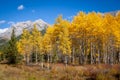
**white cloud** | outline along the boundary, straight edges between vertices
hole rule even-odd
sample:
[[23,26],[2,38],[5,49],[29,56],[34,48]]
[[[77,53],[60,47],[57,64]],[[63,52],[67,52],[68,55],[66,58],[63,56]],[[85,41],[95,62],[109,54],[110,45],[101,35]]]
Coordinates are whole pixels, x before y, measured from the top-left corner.
[[19,5],[17,9],[19,10],[23,10],[24,8],[23,4],[22,6],[21,4],[20,7]]
[[5,20],[1,20],[0,23],[0,24],[4,24],[6,21]]
[[12,21],[9,21],[8,24],[13,25],[16,23]]
[[0,34],[3,33],[9,29],[7,28],[3,28],[5,29],[0,29]]

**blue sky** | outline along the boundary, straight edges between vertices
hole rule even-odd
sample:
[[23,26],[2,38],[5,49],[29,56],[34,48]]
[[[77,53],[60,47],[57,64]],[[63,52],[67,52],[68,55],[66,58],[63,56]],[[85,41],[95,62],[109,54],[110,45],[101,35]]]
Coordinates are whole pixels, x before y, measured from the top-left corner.
[[70,19],[71,17],[71,16],[75,15],[80,11],[89,12],[93,11],[98,12],[106,12],[120,10],[120,0],[0,0],[0,29],[2,29],[8,27],[13,23],[24,21],[30,20],[33,21],[38,19],[42,19],[48,23],[51,24],[53,24],[55,20],[58,16],[62,14],[64,19]]

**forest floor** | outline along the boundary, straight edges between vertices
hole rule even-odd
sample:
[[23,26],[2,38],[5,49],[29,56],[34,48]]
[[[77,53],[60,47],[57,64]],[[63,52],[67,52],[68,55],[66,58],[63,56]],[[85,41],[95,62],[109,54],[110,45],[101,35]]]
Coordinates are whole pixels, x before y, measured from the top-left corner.
[[110,65],[101,64],[97,65],[88,65],[76,66],[72,66],[68,65],[67,67],[63,64],[51,64],[52,68],[48,70],[47,68],[43,69],[38,65],[27,66],[25,65],[12,65],[4,64],[0,64],[0,80],[120,80],[120,64]]

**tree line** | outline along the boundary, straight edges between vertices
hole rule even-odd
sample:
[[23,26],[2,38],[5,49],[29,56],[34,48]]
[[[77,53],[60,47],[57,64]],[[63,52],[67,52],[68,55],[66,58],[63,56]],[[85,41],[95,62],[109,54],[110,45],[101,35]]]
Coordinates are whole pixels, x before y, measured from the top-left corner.
[[[43,68],[43,66],[44,62],[48,63],[49,66],[49,63],[62,63],[75,65],[90,64],[102,64],[100,63],[107,64],[119,64],[120,62],[120,14],[119,12],[114,16],[108,13],[109,14],[103,14],[99,13],[91,12],[87,14],[83,12],[79,12],[76,16],[75,15],[73,19],[70,23],[68,20],[64,20],[61,15],[58,17],[53,25],[48,26],[48,27],[46,30],[45,34],[42,34],[37,28],[35,24],[34,23],[34,27],[30,33],[28,30],[24,29],[22,34],[19,40],[17,41],[16,42],[11,36],[11,40],[10,41],[15,41],[14,46],[13,44],[12,46],[11,42],[9,42],[10,45],[7,54],[11,55],[9,56],[12,57],[14,53],[14,55],[16,56],[13,57],[17,59],[16,55],[17,56],[23,56],[22,60],[25,60],[26,64],[34,63],[39,64],[39,62]],[[11,52],[10,51],[11,48],[14,48]],[[16,53],[20,54],[19,55],[15,54]],[[22,58],[17,58],[19,59],[21,59]]]

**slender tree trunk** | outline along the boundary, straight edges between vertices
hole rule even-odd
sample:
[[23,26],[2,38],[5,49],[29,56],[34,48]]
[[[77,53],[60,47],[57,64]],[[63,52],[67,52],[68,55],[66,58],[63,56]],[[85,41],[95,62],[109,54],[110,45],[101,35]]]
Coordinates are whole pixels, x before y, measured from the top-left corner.
[[111,59],[111,63],[113,66],[114,60],[114,55],[113,46],[112,48]]
[[53,61],[52,58],[52,54],[50,54],[50,63],[54,62]]
[[49,61],[50,63],[50,57],[48,53],[47,57],[48,56],[47,66],[49,70],[50,69],[49,64],[50,66]]
[[118,61],[119,59],[118,63],[120,63],[120,46],[119,44],[118,51],[118,56],[119,54],[118,59],[119,57]]
[[107,44],[105,47],[104,59],[104,63],[107,64]]
[[38,59],[37,48],[35,51],[35,63],[37,64],[38,63]]
[[106,47],[105,58],[105,63],[106,65],[108,61],[107,60],[107,55],[108,57],[107,53],[107,49]]
[[87,64],[88,58],[87,57],[87,53],[85,56],[85,64]]
[[85,62],[86,65],[88,61],[87,48],[88,48],[87,45],[87,38],[85,36],[85,39],[84,50]]
[[27,53],[26,52],[25,58],[26,56],[26,64],[29,65],[29,57]]
[[3,56],[3,60],[4,62],[6,58],[4,54]]
[[104,42],[103,45],[103,63],[106,64],[107,62],[107,42]]
[[120,64],[120,50],[118,54],[119,54],[119,60],[118,58]]
[[49,56],[49,69],[52,68],[52,49],[51,52]]
[[80,50],[79,60],[79,64],[83,64],[83,52],[81,46],[79,46]]
[[91,44],[91,61],[90,59],[91,63],[92,65],[93,63],[93,54],[92,45],[92,41]]
[[98,64],[100,64],[100,51],[98,49]]
[[44,66],[43,59],[43,54],[41,57],[41,67],[43,70],[43,64]]
[[67,68],[67,56],[65,56],[65,65]]
[[32,63],[32,53],[30,53],[29,63]]
[[85,46],[84,49],[84,64],[87,64],[87,56]]
[[73,46],[73,51],[72,58],[72,62],[74,65],[75,61],[75,57],[74,59],[75,55],[74,56],[75,52],[75,48]]
[[35,63],[37,64],[38,63],[37,54],[36,52],[35,57]]

